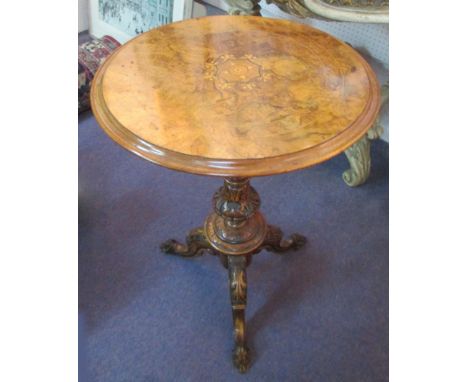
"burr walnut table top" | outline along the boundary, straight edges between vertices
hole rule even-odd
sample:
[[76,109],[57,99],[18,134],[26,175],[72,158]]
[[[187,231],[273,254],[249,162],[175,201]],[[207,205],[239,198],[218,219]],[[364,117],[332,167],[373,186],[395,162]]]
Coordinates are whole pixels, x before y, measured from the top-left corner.
[[302,24],[259,17],[215,16],[173,23],[147,32],[133,39],[114,52],[97,73],[93,82],[91,101],[94,114],[102,127],[115,141],[141,157],[169,168],[200,174],[226,176],[259,176],[286,172],[316,164],[339,154],[365,134],[375,120],[379,106],[379,87],[375,76],[367,63],[349,46],[325,33]]

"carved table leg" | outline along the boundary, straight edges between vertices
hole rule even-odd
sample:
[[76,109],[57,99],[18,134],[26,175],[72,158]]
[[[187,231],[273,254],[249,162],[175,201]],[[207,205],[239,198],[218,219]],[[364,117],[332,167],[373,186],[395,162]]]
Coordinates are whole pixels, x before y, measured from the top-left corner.
[[380,124],[378,119],[373,127],[366,133],[366,135],[345,151],[347,157],[351,168],[347,170],[343,173],[343,179],[347,185],[353,187],[358,186],[366,182],[370,174],[371,164],[370,150],[371,140],[377,139],[383,131],[383,128]]
[[347,157],[351,168],[347,170],[343,174],[343,179],[348,186],[354,187],[363,184],[369,176],[370,172],[371,159],[370,158],[370,141],[366,135],[345,151],[346,157]]
[[210,244],[205,236],[203,227],[199,227],[190,231],[186,239],[186,245],[182,244],[177,241],[173,239],[168,240],[161,244],[160,248],[164,253],[182,256],[185,257],[190,257],[199,256],[203,254],[204,250],[212,251]]
[[[366,182],[370,174],[371,164],[370,149],[371,141],[379,138],[383,131],[383,127],[380,123],[380,118],[378,117],[375,123],[368,131],[366,135],[345,151],[348,160],[351,167],[342,174],[343,179],[347,185],[353,187],[358,186]],[[384,103],[388,101],[389,91],[389,87],[387,83],[381,87],[381,108]]]
[[229,9],[228,13],[231,15],[243,15],[260,16],[261,14],[260,12],[261,8],[259,5],[260,0],[225,0],[228,5],[229,5]]
[[267,234],[263,243],[260,249],[264,249],[268,251],[277,252],[284,252],[290,250],[297,250],[301,248],[306,242],[306,238],[302,235],[296,233],[291,235],[288,239],[283,239],[283,233],[280,228],[272,225],[268,225],[268,229]]
[[235,367],[242,373],[248,369],[250,361],[249,350],[246,344],[246,334],[245,311],[247,300],[247,279],[246,274],[247,260],[246,256],[239,256],[228,256],[228,263],[229,281],[231,302],[233,319],[235,348],[233,350],[233,362]]

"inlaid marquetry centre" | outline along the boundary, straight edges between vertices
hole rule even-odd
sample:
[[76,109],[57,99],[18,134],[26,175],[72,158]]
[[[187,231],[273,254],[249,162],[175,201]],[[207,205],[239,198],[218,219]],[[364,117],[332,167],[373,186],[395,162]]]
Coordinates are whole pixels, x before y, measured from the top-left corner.
[[[224,55],[216,59],[214,63],[209,62],[206,66],[206,78],[213,80],[215,86],[219,87],[218,81],[233,83],[242,83],[246,84],[253,81],[262,79],[262,66],[253,62],[254,58],[250,55],[245,55],[241,57],[237,58],[232,55]],[[220,88],[226,88],[227,84]]]
[[[209,160],[238,161],[289,156],[311,149],[316,155],[305,162],[316,163],[343,150],[366,132],[376,115],[378,99],[376,79],[368,66],[352,48],[328,35],[308,26],[287,21],[255,17],[218,16],[187,20],[152,30],[130,41],[113,54],[96,76],[93,94],[95,114],[107,132],[117,140],[142,156],[158,162],[160,156],[163,162],[174,153],[194,157],[197,162],[195,172],[204,172],[200,167],[206,165],[215,169],[206,172],[217,173],[223,164],[207,164]],[[290,167],[299,167],[305,163],[288,162]],[[187,159],[177,157],[179,163]]]

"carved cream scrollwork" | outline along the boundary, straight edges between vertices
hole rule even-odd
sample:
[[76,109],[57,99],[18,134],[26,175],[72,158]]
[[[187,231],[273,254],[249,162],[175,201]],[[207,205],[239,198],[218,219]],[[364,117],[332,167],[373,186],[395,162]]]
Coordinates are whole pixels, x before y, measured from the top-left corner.
[[370,140],[378,139],[383,132],[383,128],[378,118],[371,129],[369,129],[365,136],[345,151],[345,153],[350,165],[350,169],[346,170],[343,174],[343,179],[348,186],[354,187],[365,183],[369,176],[371,167],[370,146]]
[[[330,20],[356,22],[387,23],[389,22],[389,0],[301,0],[306,8],[316,16]],[[298,0],[290,0],[294,2]]]
[[[329,18],[334,19],[326,16],[333,16],[333,11],[340,11],[340,7],[349,9],[356,8],[360,10],[381,11],[383,10],[388,12],[389,0],[267,0],[267,4],[274,4],[287,13],[303,18],[310,17]],[[225,0],[230,7],[229,14],[234,15],[260,15],[261,8],[259,5],[259,0]]]
[[345,153],[350,165],[350,169],[346,170],[343,174],[343,179],[348,186],[354,187],[363,184],[367,179],[370,173],[371,160],[370,159],[370,141],[366,135],[345,151]]
[[287,13],[303,18],[310,17],[315,17],[314,13],[309,10],[304,4],[303,0],[266,0],[267,4],[274,4],[282,10]]
[[232,15],[244,15],[261,16],[260,11],[261,7],[259,5],[260,0],[225,0],[230,7],[228,13]]
[[386,0],[319,0],[325,3],[327,3],[334,6],[347,7],[361,7],[381,8],[388,7],[390,1]]
[[[374,124],[368,131],[365,136],[345,151],[345,153],[350,165],[350,169],[346,170],[343,174],[343,179],[348,186],[354,187],[363,184],[369,176],[371,167],[370,147],[371,145],[370,141],[377,139],[380,137],[384,130],[380,122],[380,117],[377,118]],[[387,83],[381,87],[381,108],[384,103],[388,102],[389,94],[389,87]]]

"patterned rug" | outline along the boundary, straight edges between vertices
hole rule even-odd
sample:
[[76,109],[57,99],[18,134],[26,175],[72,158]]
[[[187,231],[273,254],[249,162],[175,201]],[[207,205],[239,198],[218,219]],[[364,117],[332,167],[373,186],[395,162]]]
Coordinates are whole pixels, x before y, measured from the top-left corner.
[[78,111],[82,112],[90,108],[90,103],[89,99],[91,82],[98,68],[113,51],[120,46],[119,42],[110,36],[105,35],[100,39],[93,39],[78,46]]

